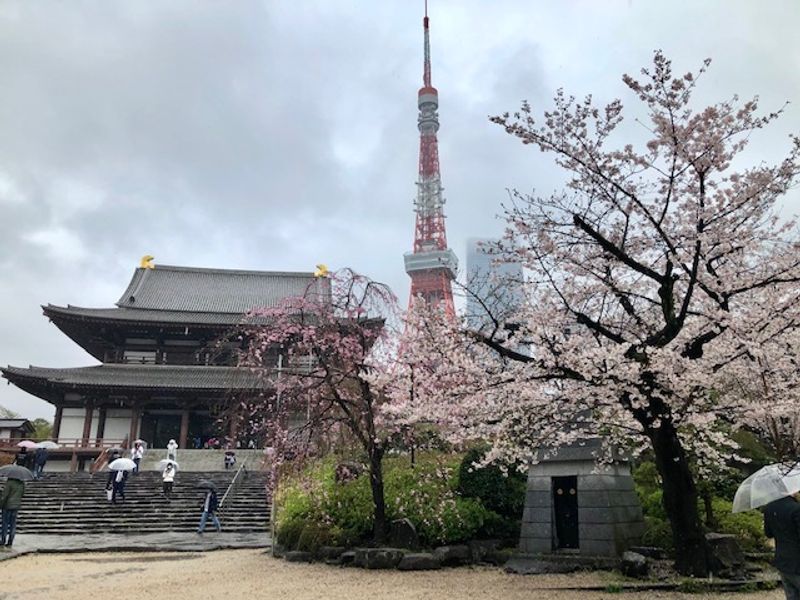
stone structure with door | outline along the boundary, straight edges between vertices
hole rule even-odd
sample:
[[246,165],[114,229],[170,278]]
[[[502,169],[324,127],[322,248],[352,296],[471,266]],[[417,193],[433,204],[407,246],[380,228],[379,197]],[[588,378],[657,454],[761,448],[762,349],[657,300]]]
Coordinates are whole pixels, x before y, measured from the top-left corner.
[[630,546],[638,544],[644,529],[642,512],[627,462],[621,460],[608,465],[597,465],[594,459],[595,445],[589,444],[583,447],[561,448],[556,455],[531,467],[529,472],[526,499],[521,530],[520,551],[526,554],[565,553],[596,556],[619,556]]

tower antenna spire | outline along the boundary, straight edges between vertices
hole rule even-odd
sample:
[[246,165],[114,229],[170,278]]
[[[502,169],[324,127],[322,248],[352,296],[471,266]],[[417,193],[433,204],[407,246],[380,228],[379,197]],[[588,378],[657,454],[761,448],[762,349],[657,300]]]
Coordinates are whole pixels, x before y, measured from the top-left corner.
[[419,175],[415,204],[416,222],[413,251],[404,255],[406,271],[411,279],[411,303],[418,295],[429,303],[439,305],[450,317],[455,315],[451,282],[455,278],[458,262],[454,252],[448,247],[446,239],[443,190],[439,165],[437,132],[439,128],[438,111],[438,90],[432,86],[431,76],[429,18],[427,12],[427,0],[425,0],[425,13],[423,21],[424,39],[424,59],[423,86],[418,93],[418,127],[420,134]]
[[425,0],[425,13],[423,21],[424,35],[424,62],[423,83],[424,87],[431,87],[431,73],[429,27],[429,18],[427,12],[427,0]]

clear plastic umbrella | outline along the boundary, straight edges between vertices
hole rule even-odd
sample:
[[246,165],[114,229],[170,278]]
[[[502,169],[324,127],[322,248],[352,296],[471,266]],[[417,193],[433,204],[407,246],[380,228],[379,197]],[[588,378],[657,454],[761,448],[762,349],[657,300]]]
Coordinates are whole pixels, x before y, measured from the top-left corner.
[[136,466],[133,460],[125,458],[119,458],[109,463],[108,468],[113,471],[124,471],[133,470]]
[[176,471],[179,469],[179,465],[177,462],[170,459],[163,459],[159,461],[159,465],[161,469],[161,470],[165,469],[168,464],[171,464]]
[[733,503],[732,512],[736,513],[745,511],[763,506],[775,500],[800,492],[800,466],[796,465],[772,464],[764,467],[747,478],[739,487],[736,492]]
[[7,465],[0,468],[0,476],[4,476],[10,479],[16,479],[22,481],[30,481],[34,479],[33,473],[27,468],[17,465]]
[[53,449],[60,448],[59,444],[55,443],[56,442],[49,440],[45,440],[47,441],[38,442],[40,443],[36,444],[37,448]]

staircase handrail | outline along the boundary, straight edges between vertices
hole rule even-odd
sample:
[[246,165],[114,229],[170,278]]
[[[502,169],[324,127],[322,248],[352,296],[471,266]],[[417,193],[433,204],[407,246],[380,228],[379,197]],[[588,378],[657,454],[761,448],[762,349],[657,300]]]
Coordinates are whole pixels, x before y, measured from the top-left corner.
[[90,474],[93,474],[101,470],[108,462],[109,455],[108,452],[109,448],[103,448],[98,456],[92,463],[90,467]]
[[[247,471],[246,470],[247,458],[245,458],[235,473],[222,498],[219,504],[218,513],[222,514],[226,507],[225,503],[227,499],[233,495],[238,488],[242,478],[246,476]],[[242,473],[246,474],[242,475]]]

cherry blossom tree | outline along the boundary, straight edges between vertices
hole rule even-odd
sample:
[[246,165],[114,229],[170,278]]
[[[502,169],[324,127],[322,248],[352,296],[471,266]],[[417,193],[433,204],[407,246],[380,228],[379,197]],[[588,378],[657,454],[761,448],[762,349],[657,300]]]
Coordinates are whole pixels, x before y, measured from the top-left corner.
[[[454,439],[483,438],[493,443],[488,460],[535,462],[564,446],[597,437],[604,442],[600,460],[621,449],[631,454],[650,449],[663,482],[663,501],[673,532],[679,571],[702,576],[708,573],[707,547],[697,507],[697,490],[690,462],[702,469],[713,469],[735,450],[730,423],[740,423],[754,402],[740,395],[718,393],[724,383],[743,379],[764,356],[775,356],[780,340],[798,328],[797,285],[800,280],[800,252],[795,221],[780,218],[778,201],[797,182],[800,141],[794,136],[784,161],[733,170],[751,135],[777,118],[783,109],[760,116],[757,99],[741,101],[737,97],[697,110],[691,103],[697,80],[711,62],[707,60],[697,74],[674,75],[668,58],[656,51],[652,67],[622,80],[647,110],[649,139],[638,151],[633,144],[619,144],[624,109],[619,99],[599,108],[590,96],[581,102],[560,91],[540,124],[528,102],[517,112],[490,119],[519,140],[552,155],[569,179],[565,190],[546,198],[513,192],[505,209],[506,235],[491,250],[499,260],[521,263],[528,277],[522,290],[525,301],[512,317],[488,319],[482,327],[469,329],[424,306],[409,315],[414,351],[430,368],[426,383],[417,373],[418,404],[404,407],[400,396],[392,410],[416,412],[439,423]],[[784,378],[781,369],[772,369],[772,377]]]
[[800,330],[795,329],[785,335],[771,336],[768,329],[758,342],[750,346],[750,360],[746,362],[724,382],[719,391],[728,397],[726,403],[739,403],[739,409],[733,412],[741,417],[738,424],[755,434],[777,461],[787,463],[800,462],[800,355]]
[[334,439],[346,436],[360,448],[368,462],[374,509],[374,536],[377,542],[383,540],[387,532],[382,463],[388,437],[393,433],[378,409],[385,399],[384,387],[393,379],[388,374],[396,356],[394,323],[398,323],[397,300],[388,287],[348,270],[341,270],[329,278],[319,278],[303,297],[289,298],[274,308],[254,310],[247,317],[241,331],[244,349],[238,363],[259,377],[268,392],[241,400],[240,409],[248,416],[248,429],[268,439],[273,449],[273,473],[285,459],[297,460],[320,453]]

